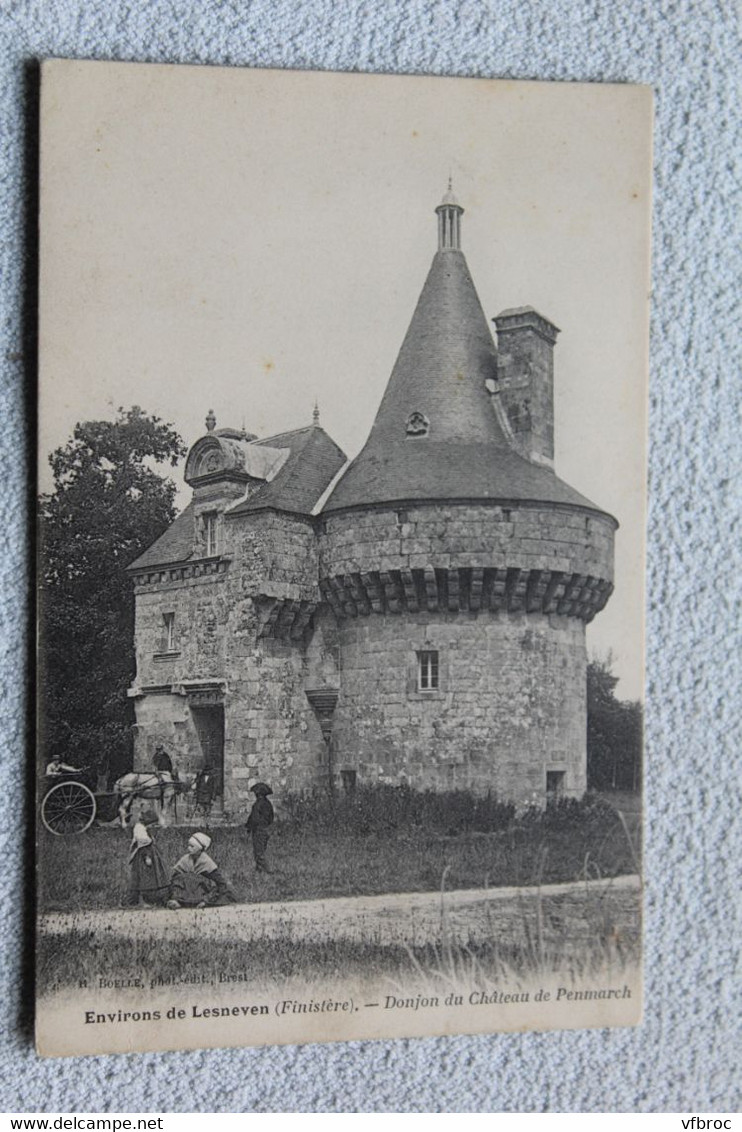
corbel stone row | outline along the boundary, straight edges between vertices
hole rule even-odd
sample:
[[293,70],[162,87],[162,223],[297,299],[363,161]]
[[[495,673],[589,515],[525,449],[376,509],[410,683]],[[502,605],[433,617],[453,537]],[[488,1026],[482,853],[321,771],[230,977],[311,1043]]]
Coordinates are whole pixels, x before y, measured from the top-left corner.
[[611,582],[593,576],[553,571],[478,567],[453,569],[438,569],[428,566],[423,569],[397,570],[339,575],[320,580],[320,592],[339,620],[378,613],[457,612],[500,611],[555,614],[576,617],[588,622],[604,607],[613,589]]
[[260,597],[258,605],[260,624],[257,637],[269,637],[298,640],[303,636],[318,605],[315,601]]
[[133,577],[133,582],[136,589],[149,585],[159,585],[196,578],[213,576],[225,573],[228,565],[228,560],[224,558],[220,559],[213,558],[178,566],[138,572]]

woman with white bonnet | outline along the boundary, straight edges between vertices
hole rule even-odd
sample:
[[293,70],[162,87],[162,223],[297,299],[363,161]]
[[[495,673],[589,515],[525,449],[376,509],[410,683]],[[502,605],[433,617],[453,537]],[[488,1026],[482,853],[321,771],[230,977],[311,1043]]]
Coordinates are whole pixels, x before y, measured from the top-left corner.
[[130,885],[127,903],[131,905],[144,904],[162,904],[168,895],[169,884],[166,867],[159,851],[145,823],[146,815],[142,815],[135,823],[132,830],[132,840],[128,860],[130,871]]
[[234,902],[236,897],[231,887],[214,860],[207,852],[212,843],[211,837],[202,831],[192,834],[188,842],[187,851],[176,863],[172,871],[170,898],[167,903],[167,907],[173,909],[183,907],[206,907]]

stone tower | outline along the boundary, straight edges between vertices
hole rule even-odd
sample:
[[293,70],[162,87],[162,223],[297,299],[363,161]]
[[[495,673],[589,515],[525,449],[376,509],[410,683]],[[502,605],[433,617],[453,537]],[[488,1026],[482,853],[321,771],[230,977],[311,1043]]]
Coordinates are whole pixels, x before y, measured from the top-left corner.
[[137,673],[129,693],[135,703],[135,766],[144,770],[161,742],[186,775],[208,762],[220,783],[219,805],[234,816],[249,803],[251,782],[268,779],[278,793],[380,781],[441,790],[460,787],[519,801],[545,801],[549,793],[582,794],[586,784],[586,623],[603,607],[612,590],[614,520],[556,477],[553,468],[553,349],[558,329],[529,306],[496,317],[497,349],[461,251],[462,208],[449,188],[437,212],[438,248],[365,447],[344,472],[345,456],[321,427],[316,407],[311,426],[261,439],[206,418],[206,433],[191,446],[184,472],[193,499],[165,533],[129,567],[135,587]]
[[461,250],[462,208],[449,188],[438,208],[438,248],[366,444],[324,502],[320,531],[320,591],[336,625],[339,684],[332,738],[335,777],[346,782],[407,782],[419,788],[492,790],[503,798],[544,800],[551,792],[579,796],[586,788],[586,624],[602,609],[612,592],[614,519],[559,479],[553,471],[553,349],[558,329],[530,307],[506,311],[497,317],[498,352]]

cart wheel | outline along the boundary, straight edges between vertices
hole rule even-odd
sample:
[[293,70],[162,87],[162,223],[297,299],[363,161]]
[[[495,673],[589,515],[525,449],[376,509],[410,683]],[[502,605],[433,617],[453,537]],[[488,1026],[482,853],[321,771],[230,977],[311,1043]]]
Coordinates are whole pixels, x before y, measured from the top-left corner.
[[78,782],[64,782],[53,786],[42,800],[41,813],[43,824],[53,835],[79,834],[85,831],[93,822],[96,812],[96,798],[88,787]]

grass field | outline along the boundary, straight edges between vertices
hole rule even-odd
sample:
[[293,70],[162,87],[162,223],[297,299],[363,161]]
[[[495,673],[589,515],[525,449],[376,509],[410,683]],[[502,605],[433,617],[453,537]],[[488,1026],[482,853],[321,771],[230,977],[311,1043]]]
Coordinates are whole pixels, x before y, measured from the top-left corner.
[[[610,877],[638,871],[637,852],[638,809],[621,796],[622,818],[606,803],[578,804],[561,812],[528,815],[503,821],[504,827],[487,833],[461,825],[458,833],[414,824],[388,825],[375,811],[354,826],[340,815],[336,826],[310,821],[276,822],[268,852],[271,874],[255,874],[249,838],[243,827],[214,828],[210,853],[232,883],[241,902],[269,902],[402,892],[438,891],[445,874],[448,889],[544,884],[585,878]],[[80,837],[60,838],[39,830],[39,909],[43,912],[114,908],[123,904],[128,885],[127,859],[131,834],[119,828],[93,827]],[[183,854],[191,829],[174,828],[152,831],[168,868]]]
[[615,978],[638,962],[638,945],[617,949],[605,938],[579,944],[568,942],[539,951],[529,942],[504,947],[495,941],[474,943],[446,941],[419,947],[331,939],[298,943],[293,937],[229,941],[193,940],[187,946],[159,935],[135,940],[112,936],[103,941],[90,932],[43,933],[37,942],[37,994],[48,995],[70,986],[98,987],[125,974],[139,974],[139,991],[186,985],[221,986],[249,981],[250,985],[277,990],[295,983],[309,988],[343,983],[402,985],[430,991],[444,991],[465,983],[471,991],[558,973],[575,981],[610,971]]

